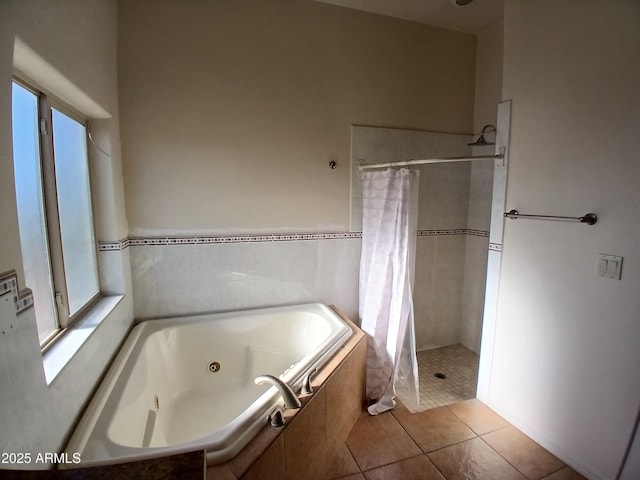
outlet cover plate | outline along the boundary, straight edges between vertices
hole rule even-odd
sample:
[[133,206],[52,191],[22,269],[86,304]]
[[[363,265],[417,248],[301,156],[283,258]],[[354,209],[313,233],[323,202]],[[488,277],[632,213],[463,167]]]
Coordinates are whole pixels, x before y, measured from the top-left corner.
[[623,257],[621,256],[600,253],[598,256],[598,266],[597,275],[601,277],[612,279],[621,280],[621,272]]

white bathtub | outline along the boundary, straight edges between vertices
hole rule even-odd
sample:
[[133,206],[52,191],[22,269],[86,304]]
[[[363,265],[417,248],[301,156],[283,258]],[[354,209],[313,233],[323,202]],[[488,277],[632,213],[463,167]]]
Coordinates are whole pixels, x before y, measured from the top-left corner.
[[80,452],[83,466],[98,465],[145,459],[199,449],[206,449],[208,465],[221,463],[235,456],[266,423],[266,416],[283,400],[275,386],[254,384],[254,377],[264,374],[279,376],[299,393],[304,376],[325,363],[350,337],[352,329],[330,309],[321,303],[258,310],[144,321],[133,329],[77,426],[65,450],[71,453]]

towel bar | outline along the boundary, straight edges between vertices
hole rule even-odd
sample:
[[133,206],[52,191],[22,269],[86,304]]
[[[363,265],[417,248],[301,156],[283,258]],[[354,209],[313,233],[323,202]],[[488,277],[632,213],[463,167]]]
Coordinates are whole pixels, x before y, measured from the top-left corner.
[[503,213],[505,217],[513,219],[523,218],[528,219],[537,219],[552,220],[571,221],[583,223],[590,225],[594,225],[597,221],[597,215],[593,213],[588,213],[583,216],[579,217],[554,216],[548,215],[542,215],[520,214],[517,210],[513,209],[508,212]]

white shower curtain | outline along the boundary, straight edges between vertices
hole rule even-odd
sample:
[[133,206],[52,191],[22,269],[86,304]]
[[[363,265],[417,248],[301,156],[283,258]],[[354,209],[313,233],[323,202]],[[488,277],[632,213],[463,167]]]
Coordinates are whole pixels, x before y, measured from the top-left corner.
[[360,271],[360,313],[363,330],[367,333],[368,345],[366,375],[366,389],[368,398],[375,401],[368,409],[370,414],[375,415],[395,407],[396,382],[402,382],[403,401],[412,403],[408,407],[415,409],[419,402],[413,311],[412,290],[415,254],[419,172],[406,169],[390,169],[383,171],[363,172],[363,232]]

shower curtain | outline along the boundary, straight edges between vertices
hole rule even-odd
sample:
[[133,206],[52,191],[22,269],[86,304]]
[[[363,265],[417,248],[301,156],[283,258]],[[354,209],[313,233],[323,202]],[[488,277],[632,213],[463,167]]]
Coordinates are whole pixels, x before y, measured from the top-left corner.
[[409,408],[416,409],[419,402],[412,293],[415,253],[419,172],[406,169],[389,169],[384,171],[363,172],[363,223],[359,305],[363,331],[367,334],[368,343],[366,373],[366,385],[367,397],[375,402],[368,409],[372,416],[395,407],[396,385],[404,392],[402,398]]

